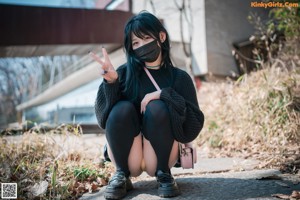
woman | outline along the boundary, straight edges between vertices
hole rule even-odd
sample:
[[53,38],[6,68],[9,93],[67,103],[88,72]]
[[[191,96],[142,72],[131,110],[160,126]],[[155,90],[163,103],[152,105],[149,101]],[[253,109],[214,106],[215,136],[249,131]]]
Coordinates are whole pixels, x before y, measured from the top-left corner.
[[[102,75],[104,79],[99,88],[95,105],[95,111],[99,125],[106,131],[106,137],[108,144],[108,153],[116,168],[116,172],[109,182],[104,194],[105,198],[114,199],[121,199],[126,195],[127,191],[133,189],[130,176],[139,176],[144,170],[151,176],[156,176],[158,184],[158,195],[162,197],[171,197],[179,195],[179,189],[170,171],[178,159],[178,142],[190,142],[197,137],[203,125],[204,117],[199,108],[193,83],[191,79],[187,73],[173,66],[170,57],[170,45],[168,33],[159,20],[153,15],[147,12],[142,12],[129,20],[126,25],[124,43],[127,59],[127,63],[115,70],[110,61],[105,48],[102,49],[104,60],[97,60],[101,65]],[[147,68],[161,89],[157,91],[145,72],[143,67]]]

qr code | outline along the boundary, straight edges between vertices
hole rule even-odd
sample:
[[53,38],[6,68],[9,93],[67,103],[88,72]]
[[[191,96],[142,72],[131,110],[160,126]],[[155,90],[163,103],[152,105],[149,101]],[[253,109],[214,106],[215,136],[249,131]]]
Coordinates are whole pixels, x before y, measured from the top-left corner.
[[17,199],[17,183],[1,183],[1,198],[4,199],[4,198],[7,199]]

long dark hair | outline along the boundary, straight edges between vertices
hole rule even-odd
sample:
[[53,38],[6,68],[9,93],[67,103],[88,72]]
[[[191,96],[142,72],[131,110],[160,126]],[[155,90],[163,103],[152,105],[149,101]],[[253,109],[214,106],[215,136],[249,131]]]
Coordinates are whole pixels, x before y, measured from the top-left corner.
[[[170,45],[169,36],[166,30],[160,21],[160,20],[150,13],[146,11],[142,11],[137,15],[131,18],[127,23],[125,27],[124,34],[125,35],[124,42],[124,46],[126,54],[127,60],[126,81],[124,91],[131,100],[135,100],[138,96],[139,86],[138,77],[144,65],[144,63],[139,60],[136,56],[133,50],[132,45],[132,39],[131,35],[132,33],[138,37],[142,38],[146,35],[152,37],[158,41],[160,45],[162,54],[162,58],[161,67],[166,67],[171,70],[171,67],[173,67],[170,57]],[[159,35],[161,31],[166,34],[166,38],[164,42],[161,42]]]

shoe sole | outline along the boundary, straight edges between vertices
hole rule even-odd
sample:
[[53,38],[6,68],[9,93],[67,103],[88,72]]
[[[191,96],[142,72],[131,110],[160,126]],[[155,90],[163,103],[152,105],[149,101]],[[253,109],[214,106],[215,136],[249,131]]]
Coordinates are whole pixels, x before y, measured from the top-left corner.
[[161,197],[165,198],[174,197],[180,195],[180,193],[179,189],[176,190],[172,189],[174,190],[159,189],[158,190],[158,195]]
[[104,194],[104,198],[107,199],[111,199],[115,200],[117,199],[121,199],[126,196],[127,192],[133,189],[133,185],[132,185],[131,181],[126,183],[126,189],[120,188],[112,188],[106,187]]
[[104,198],[107,199],[120,199],[124,197],[125,195],[126,197],[127,191],[123,189],[119,189],[113,188],[114,189],[106,188],[104,195]]

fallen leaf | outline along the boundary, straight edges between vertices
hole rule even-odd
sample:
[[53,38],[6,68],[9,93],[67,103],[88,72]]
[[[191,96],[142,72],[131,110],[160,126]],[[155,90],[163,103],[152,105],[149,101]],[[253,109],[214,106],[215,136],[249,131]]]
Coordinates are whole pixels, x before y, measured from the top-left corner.
[[77,193],[78,194],[86,191],[86,189],[84,185],[84,184],[78,182],[79,184],[79,186],[75,189]]
[[93,182],[91,185],[91,191],[93,192],[97,190],[98,189],[98,185],[97,182]]
[[289,200],[290,198],[290,196],[289,195],[281,194],[273,194],[272,197],[276,197],[282,199],[288,199]]
[[32,186],[29,190],[34,197],[40,196],[40,195],[44,194],[47,190],[48,186],[49,185],[47,181],[42,181],[40,182],[33,185],[35,186]]
[[92,187],[90,183],[86,183],[85,185],[85,189],[90,193],[92,193]]
[[296,199],[300,199],[300,192],[298,191],[293,191],[291,195],[291,197]]
[[105,179],[98,177],[97,178],[97,182],[101,185],[99,186],[103,186],[107,185],[107,181]]

